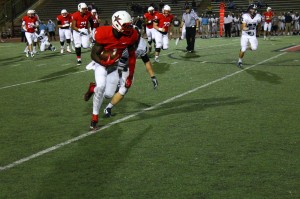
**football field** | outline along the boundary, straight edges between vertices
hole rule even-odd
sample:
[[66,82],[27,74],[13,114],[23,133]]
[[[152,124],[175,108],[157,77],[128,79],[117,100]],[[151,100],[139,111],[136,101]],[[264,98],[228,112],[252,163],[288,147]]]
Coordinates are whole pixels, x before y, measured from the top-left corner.
[[[161,52],[160,63],[153,63],[153,68],[159,83],[158,89],[154,90],[151,80],[141,59],[137,60],[134,82],[123,101],[112,109],[113,117],[108,118],[100,117],[101,128],[95,131],[89,131],[92,108],[92,100],[85,102],[83,96],[90,82],[94,81],[94,71],[86,71],[85,67],[90,61],[90,50],[83,50],[82,65],[77,67],[75,53],[60,55],[58,42],[54,43],[58,50],[42,52],[32,58],[25,58],[23,43],[0,43],[0,77],[0,199],[65,198],[143,198],[171,199],[249,198],[257,199],[270,198],[300,198],[300,74],[300,64],[299,36],[277,37],[265,41],[259,38],[258,51],[247,51],[243,61],[243,70],[236,66],[240,45],[240,38],[196,39],[196,53],[184,53],[186,45],[185,39],[175,46],[175,40],[171,40],[169,49]],[[109,100],[105,99],[100,111],[102,113]],[[150,60],[154,60],[152,52]]]

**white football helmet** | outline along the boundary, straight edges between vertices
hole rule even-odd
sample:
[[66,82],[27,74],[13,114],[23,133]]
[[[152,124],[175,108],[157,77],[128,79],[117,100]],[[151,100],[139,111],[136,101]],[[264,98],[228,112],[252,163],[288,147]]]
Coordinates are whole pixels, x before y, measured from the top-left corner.
[[88,8],[86,4],[84,3],[79,3],[78,6],[78,11],[83,12],[83,9],[87,8],[86,9]]
[[148,12],[154,11],[154,7],[150,6],[149,8],[148,6]]
[[132,19],[128,12],[124,11],[116,11],[112,16],[112,27],[117,30],[117,31],[122,33],[126,35],[130,35],[132,32],[133,28]]
[[267,7],[267,11],[270,11],[271,9],[271,7]]
[[91,12],[92,13],[97,13],[96,9],[92,9]]
[[68,13],[66,9],[62,9],[64,10],[61,10],[61,15],[64,17],[66,17]]
[[27,14],[29,17],[33,17],[35,13],[35,11],[33,10],[29,10],[28,9]]
[[164,15],[168,15],[171,11],[171,7],[169,5],[165,5],[162,10],[162,11]]
[[171,11],[171,7],[168,5],[166,5],[163,7],[163,11],[169,11],[170,12]]
[[28,9],[27,14],[34,14],[36,12],[33,10],[29,10]]

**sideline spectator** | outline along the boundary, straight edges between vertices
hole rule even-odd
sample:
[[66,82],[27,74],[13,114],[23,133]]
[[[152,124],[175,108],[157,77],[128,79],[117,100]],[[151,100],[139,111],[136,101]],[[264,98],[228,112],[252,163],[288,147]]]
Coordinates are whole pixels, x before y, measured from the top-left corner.
[[53,22],[50,18],[47,25],[47,26],[49,34],[49,40],[51,43],[52,40],[52,36],[55,42],[56,40],[55,34],[56,28],[55,22],[54,24]]
[[227,16],[224,17],[224,23],[225,33],[225,37],[231,37],[231,31],[233,20],[233,18],[230,11],[227,15]]

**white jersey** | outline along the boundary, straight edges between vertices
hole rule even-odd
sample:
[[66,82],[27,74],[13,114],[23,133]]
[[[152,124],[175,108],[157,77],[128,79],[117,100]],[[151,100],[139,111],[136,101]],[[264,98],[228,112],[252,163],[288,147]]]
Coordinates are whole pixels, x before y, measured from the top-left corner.
[[[137,58],[140,57],[145,56],[147,53],[147,44],[145,40],[141,37],[140,36],[140,40],[137,48],[135,52],[136,52],[136,56]],[[119,68],[127,68],[128,66],[128,62],[129,54],[127,48],[123,51],[123,52],[121,57],[118,63]]]
[[252,18],[250,14],[249,13],[245,13],[244,15],[243,13],[242,19],[242,23],[246,23],[246,28],[247,26],[249,30],[245,31],[243,29],[242,34],[242,36],[255,36],[256,38],[256,28],[261,21],[262,20],[262,16],[259,14],[257,14]]
[[210,19],[212,26],[216,26],[218,21],[218,19],[216,18],[210,18]]

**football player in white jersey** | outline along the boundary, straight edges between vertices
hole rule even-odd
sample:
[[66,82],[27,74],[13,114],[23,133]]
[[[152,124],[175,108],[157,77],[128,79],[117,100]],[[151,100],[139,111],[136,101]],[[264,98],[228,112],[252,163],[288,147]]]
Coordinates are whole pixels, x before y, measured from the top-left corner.
[[39,35],[37,35],[37,37],[40,42],[40,51],[51,50],[51,51],[55,51],[56,49],[49,41],[47,34],[46,36],[45,30],[41,30]]
[[237,65],[238,67],[242,68],[242,60],[246,51],[248,47],[248,43],[250,43],[250,50],[256,50],[258,46],[258,41],[256,37],[256,30],[262,19],[261,15],[257,13],[257,6],[254,4],[250,4],[247,10],[248,12],[242,15],[242,26],[241,47],[239,55],[239,59]]

